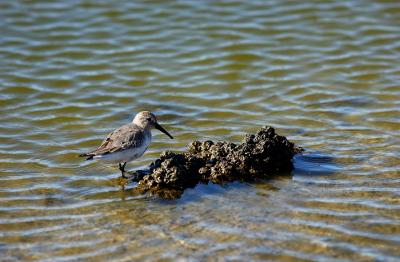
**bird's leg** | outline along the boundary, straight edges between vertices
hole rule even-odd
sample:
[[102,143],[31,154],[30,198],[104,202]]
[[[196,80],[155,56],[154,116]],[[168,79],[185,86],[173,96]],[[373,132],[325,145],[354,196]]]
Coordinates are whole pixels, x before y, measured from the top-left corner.
[[124,169],[127,162],[126,162],[122,164],[120,162],[119,165],[119,169],[121,172],[123,178],[128,178],[123,174],[125,173],[125,169]]

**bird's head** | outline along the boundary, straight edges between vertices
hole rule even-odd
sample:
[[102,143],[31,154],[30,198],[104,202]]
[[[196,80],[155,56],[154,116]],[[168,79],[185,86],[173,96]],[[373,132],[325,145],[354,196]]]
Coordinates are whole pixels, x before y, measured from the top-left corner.
[[134,119],[133,118],[133,123],[141,127],[146,128],[155,128],[159,130],[168,136],[172,139],[174,138],[162,127],[162,126],[158,124],[156,116],[152,113],[148,111],[144,111],[137,113]]

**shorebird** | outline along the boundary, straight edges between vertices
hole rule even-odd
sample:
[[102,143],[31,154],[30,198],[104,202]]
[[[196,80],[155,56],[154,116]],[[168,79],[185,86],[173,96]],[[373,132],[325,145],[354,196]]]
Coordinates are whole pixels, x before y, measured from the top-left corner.
[[125,172],[125,167],[126,163],[134,160],[142,156],[147,149],[151,142],[152,137],[151,130],[152,128],[156,128],[168,136],[172,139],[174,138],[160,125],[158,123],[155,115],[148,111],[143,111],[136,114],[136,115],[131,123],[123,125],[107,135],[107,136],[103,141],[100,146],[92,151],[78,155],[81,157],[87,157],[86,160],[97,160],[108,163],[118,164],[123,177],[126,178],[124,174]]

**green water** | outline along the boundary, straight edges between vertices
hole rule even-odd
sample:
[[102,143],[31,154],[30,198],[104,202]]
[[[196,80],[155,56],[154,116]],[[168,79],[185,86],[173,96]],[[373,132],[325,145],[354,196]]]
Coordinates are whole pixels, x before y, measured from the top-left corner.
[[[81,260],[98,261],[166,260],[187,259],[200,260],[357,261],[397,261],[400,257],[400,2],[392,1],[242,1],[83,1],[0,1],[0,260],[51,261]],[[255,132],[261,125],[273,125],[279,132],[306,149],[305,155],[297,156],[292,174],[253,184],[202,185],[186,191],[180,199],[171,201],[133,194],[130,185],[123,190],[118,183],[119,170],[115,167],[81,161],[76,155],[98,145],[107,133],[131,120],[135,112],[149,109],[157,115],[161,124],[174,136],[174,141],[155,130],[152,146],[143,157],[128,166],[130,170],[146,166],[165,149],[180,151],[192,140],[225,140],[239,142],[245,133]]]

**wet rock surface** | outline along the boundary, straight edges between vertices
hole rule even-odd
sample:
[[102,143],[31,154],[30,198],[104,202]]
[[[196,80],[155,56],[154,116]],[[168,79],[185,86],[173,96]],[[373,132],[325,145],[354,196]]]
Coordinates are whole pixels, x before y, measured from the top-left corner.
[[211,182],[220,184],[226,182],[237,181],[251,181],[257,179],[269,178],[279,173],[291,171],[293,168],[292,159],[294,155],[302,150],[289,141],[285,137],[276,134],[274,128],[268,126],[261,128],[255,135],[246,135],[240,145],[229,142],[195,141],[188,145],[188,151],[183,153],[163,152],[158,159],[151,164],[148,170],[141,170],[131,173],[133,181],[137,181],[139,185],[134,189],[140,193],[150,192],[166,198],[174,198],[179,197],[186,188],[190,188],[195,186],[199,183],[206,183]]

